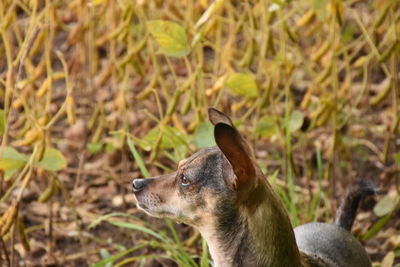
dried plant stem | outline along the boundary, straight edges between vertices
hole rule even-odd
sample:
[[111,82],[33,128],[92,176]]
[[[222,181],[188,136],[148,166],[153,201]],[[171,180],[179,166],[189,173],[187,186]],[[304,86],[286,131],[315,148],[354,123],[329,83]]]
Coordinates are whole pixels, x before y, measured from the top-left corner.
[[62,181],[55,176],[54,178],[56,179],[58,185],[61,190],[63,195],[67,202],[69,209],[70,209],[73,216],[73,221],[74,221],[78,231],[78,234],[82,249],[87,250],[87,241],[82,232],[83,232],[81,225],[81,221],[79,218],[78,213],[76,209],[75,204],[72,199],[67,189],[64,185]]
[[[7,266],[11,266],[11,262],[7,248],[2,236],[0,236],[0,240],[5,257],[6,265]],[[2,257],[0,257],[0,264],[2,264]]]
[[[14,223],[11,229],[11,244],[10,248],[11,250],[10,262],[10,266],[16,266],[15,261],[15,250],[14,248],[16,240],[16,229],[18,229],[18,220],[16,219],[15,218]],[[18,215],[14,217],[17,218],[18,216]]]

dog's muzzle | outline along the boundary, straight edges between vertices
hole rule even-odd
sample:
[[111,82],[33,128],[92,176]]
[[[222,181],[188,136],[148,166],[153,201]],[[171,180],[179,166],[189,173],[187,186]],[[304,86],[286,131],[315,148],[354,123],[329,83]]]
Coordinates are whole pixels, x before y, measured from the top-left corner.
[[145,179],[134,179],[132,183],[133,188],[133,192],[139,192],[145,188],[146,184],[146,183]]

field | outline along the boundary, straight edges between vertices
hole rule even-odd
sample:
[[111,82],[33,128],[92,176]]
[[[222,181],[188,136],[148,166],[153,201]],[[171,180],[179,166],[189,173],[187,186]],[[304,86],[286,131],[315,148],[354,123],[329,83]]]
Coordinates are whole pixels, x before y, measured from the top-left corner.
[[357,178],[373,180],[380,187],[380,193],[362,203],[352,232],[366,248],[375,266],[400,267],[400,2],[384,0],[301,0],[217,1],[205,0],[118,0],[67,1],[33,0],[1,0],[0,8],[0,266],[211,266],[206,244],[198,233],[189,226],[147,216],[136,208],[131,187],[132,178],[154,176],[175,170],[178,162],[201,148],[214,145],[213,129],[207,118],[207,107],[215,107],[230,115],[237,127],[252,143],[259,164],[282,199],[294,226],[312,221],[331,221],[347,187]]

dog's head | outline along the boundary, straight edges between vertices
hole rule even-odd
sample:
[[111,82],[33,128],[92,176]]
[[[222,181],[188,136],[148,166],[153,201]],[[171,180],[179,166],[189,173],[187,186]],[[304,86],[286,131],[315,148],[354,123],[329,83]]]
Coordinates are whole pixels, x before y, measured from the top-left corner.
[[152,216],[159,217],[164,217],[196,226],[212,223],[215,218],[221,217],[219,213],[226,213],[226,206],[234,207],[247,200],[249,190],[254,187],[258,170],[254,162],[254,157],[252,151],[247,143],[235,128],[229,118],[224,113],[210,107],[209,112],[210,121],[214,124],[214,137],[218,146],[203,149],[179,163],[177,171],[173,173],[152,178],[133,180],[133,189],[138,207]]

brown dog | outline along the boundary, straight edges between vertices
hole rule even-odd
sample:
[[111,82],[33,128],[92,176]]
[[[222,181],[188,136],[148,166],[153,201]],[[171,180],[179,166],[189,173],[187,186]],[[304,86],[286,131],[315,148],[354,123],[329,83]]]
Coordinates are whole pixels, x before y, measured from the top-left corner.
[[209,119],[215,125],[214,134],[217,146],[203,149],[190,157],[180,162],[176,172],[158,177],[145,179],[134,179],[133,190],[139,207],[151,216],[171,218],[179,222],[183,222],[197,228],[208,243],[209,249],[216,266],[220,267],[241,266],[274,266],[285,267],[308,266],[363,267],[371,266],[370,259],[361,245],[349,232],[353,223],[358,205],[363,196],[375,193],[375,187],[370,182],[359,182],[349,191],[338,213],[335,224],[319,223],[312,223],[300,226],[293,231],[291,223],[282,203],[257,165],[252,150],[246,141],[235,128],[229,118],[217,109],[209,108]]

